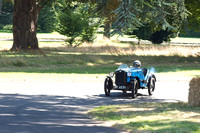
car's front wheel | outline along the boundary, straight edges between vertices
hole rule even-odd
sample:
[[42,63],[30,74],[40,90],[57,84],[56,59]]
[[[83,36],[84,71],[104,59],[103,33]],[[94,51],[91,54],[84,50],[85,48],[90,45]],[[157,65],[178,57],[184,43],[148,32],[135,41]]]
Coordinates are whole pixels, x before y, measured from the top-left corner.
[[153,93],[155,89],[155,78],[153,77],[151,77],[149,82],[148,85],[148,91],[149,95],[153,95]]
[[136,98],[137,96],[138,85],[139,85],[137,80],[133,80],[135,81],[132,81],[131,86],[132,84],[131,90],[131,94],[132,98]]
[[110,96],[111,85],[111,81],[110,80],[112,79],[106,78],[104,84],[104,88],[105,94],[106,96]]

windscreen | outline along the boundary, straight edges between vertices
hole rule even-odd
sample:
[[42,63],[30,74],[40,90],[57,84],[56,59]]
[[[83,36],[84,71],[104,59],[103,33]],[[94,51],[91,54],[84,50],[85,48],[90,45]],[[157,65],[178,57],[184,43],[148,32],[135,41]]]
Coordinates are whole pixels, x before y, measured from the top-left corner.
[[127,68],[128,67],[127,64],[121,64],[118,68],[118,69]]

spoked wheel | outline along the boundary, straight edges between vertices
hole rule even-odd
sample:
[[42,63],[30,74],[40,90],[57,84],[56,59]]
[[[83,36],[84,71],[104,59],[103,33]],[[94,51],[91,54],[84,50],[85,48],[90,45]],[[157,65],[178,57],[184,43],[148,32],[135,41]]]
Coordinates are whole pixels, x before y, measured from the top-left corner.
[[155,78],[152,77],[149,82],[148,87],[148,91],[149,95],[153,95],[153,93],[155,89]]
[[110,96],[110,91],[112,86],[111,83],[112,83],[111,79],[107,78],[106,77],[104,84],[104,88],[105,94],[106,96]]
[[131,94],[132,98],[136,98],[137,96],[138,86],[138,82],[139,81],[135,80],[130,84],[132,85],[131,90]]

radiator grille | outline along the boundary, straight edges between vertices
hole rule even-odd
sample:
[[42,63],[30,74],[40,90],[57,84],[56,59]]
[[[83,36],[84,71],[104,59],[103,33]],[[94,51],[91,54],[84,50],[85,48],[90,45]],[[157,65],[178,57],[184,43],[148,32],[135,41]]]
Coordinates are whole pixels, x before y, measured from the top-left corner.
[[116,72],[115,73],[115,84],[118,86],[122,86],[126,85],[127,81],[127,73],[123,71],[118,71]]

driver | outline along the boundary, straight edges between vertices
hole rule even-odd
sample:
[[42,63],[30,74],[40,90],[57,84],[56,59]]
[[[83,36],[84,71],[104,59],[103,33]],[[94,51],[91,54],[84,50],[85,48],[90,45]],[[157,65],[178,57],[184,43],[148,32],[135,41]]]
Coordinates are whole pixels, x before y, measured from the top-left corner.
[[138,68],[142,67],[141,66],[141,62],[139,60],[135,60],[133,63],[133,67]]

